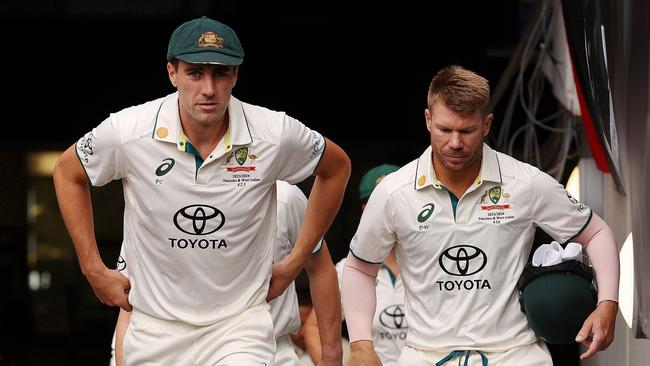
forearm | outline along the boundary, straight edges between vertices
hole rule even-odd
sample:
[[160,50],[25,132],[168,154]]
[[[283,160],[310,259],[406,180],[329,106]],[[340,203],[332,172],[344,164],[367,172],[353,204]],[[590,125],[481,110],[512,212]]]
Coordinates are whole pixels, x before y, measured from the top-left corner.
[[303,223],[292,252],[286,258],[286,262],[295,272],[296,277],[308,261],[316,245],[330,226],[341,204],[350,172],[350,163],[349,159],[342,149],[327,139],[327,146],[325,154],[315,172],[315,178],[309,198]]
[[342,356],[341,333],[341,307],[337,276],[336,271],[331,261],[326,247],[323,247],[320,254],[327,254],[326,258],[329,265],[325,264],[318,266],[314,269],[309,265],[306,267],[310,283],[310,288],[313,306],[317,322],[317,334],[320,338],[320,342],[322,358],[326,360],[341,360]]
[[316,315],[314,310],[312,309],[303,326],[303,332],[306,348],[306,350],[314,364],[318,364],[320,362],[322,351],[321,344]]
[[87,276],[95,272],[103,270],[103,266],[95,238],[90,192],[84,171],[77,157],[73,146],[64,152],[57,162],[53,174],[53,178],[59,207],[65,224],[74,245],[82,272]]
[[605,300],[618,301],[618,288],[620,273],[620,268],[618,252],[613,233],[611,229],[599,216],[594,213],[589,223],[578,236],[572,240],[582,244],[588,254],[596,274],[598,289],[598,301],[599,303]]
[[350,252],[346,260],[346,265],[343,272],[342,287],[342,299],[344,311],[351,343],[364,340],[372,341],[372,321],[376,308],[376,294],[375,281],[380,265],[366,263],[359,260]]

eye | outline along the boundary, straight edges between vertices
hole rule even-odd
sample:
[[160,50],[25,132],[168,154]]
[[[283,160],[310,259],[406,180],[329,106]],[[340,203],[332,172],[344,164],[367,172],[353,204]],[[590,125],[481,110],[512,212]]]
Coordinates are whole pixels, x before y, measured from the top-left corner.
[[199,70],[195,70],[188,72],[188,74],[191,78],[196,79],[200,78],[202,74]]

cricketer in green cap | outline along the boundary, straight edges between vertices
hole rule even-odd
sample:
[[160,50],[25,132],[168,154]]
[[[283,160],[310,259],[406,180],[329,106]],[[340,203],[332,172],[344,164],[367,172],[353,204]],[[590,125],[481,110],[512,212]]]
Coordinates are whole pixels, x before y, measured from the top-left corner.
[[219,22],[204,16],[181,24],[172,34],[168,45],[167,60],[170,61],[176,59],[195,64],[218,64],[232,66],[238,66],[243,62],[244,52],[241,44],[235,32],[229,27]]
[[367,201],[371,193],[379,182],[387,175],[399,169],[399,167],[394,165],[386,164],[382,164],[371,169],[363,175],[360,182],[359,187],[360,200]]

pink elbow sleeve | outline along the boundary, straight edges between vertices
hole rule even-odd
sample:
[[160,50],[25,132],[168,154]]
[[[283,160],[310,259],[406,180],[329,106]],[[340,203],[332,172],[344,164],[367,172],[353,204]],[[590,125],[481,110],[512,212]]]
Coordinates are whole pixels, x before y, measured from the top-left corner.
[[351,343],[356,341],[365,340],[372,340],[372,323],[376,305],[376,295],[375,282],[378,271],[381,265],[364,262],[358,259],[350,252],[346,260],[346,264],[343,271],[341,290],[341,295],[343,307]]
[[610,300],[618,302],[618,290],[620,274],[620,268],[618,251],[612,230],[599,216],[593,213],[589,223],[578,236],[572,240],[578,243],[581,243],[589,256],[595,272],[598,288],[598,303],[604,300]]

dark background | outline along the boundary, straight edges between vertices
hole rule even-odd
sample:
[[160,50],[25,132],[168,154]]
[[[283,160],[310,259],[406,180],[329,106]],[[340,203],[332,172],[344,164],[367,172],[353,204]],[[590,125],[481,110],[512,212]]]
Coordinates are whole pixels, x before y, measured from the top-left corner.
[[[518,40],[518,25],[522,16],[519,5],[513,1],[501,1],[490,5],[444,2],[428,7],[370,7],[353,10],[342,2],[326,2],[300,6],[275,4],[259,5],[224,5],[208,4],[206,14],[229,25],[237,31],[246,53],[235,93],[243,100],[288,112],[343,145],[416,143],[427,144],[422,111],[425,106],[428,83],[435,72],[444,65],[457,63],[480,72],[495,83],[508,59],[508,52]],[[82,132],[94,126],[111,112],[161,96],[173,90],[166,77],[165,58],[169,35],[177,25],[199,14],[180,13],[135,15],[111,14],[71,14],[63,9],[57,14],[3,14],[0,29],[3,51],[2,64],[9,96],[7,107],[19,120],[13,120],[21,136],[29,136],[27,143],[32,147],[51,145],[62,147],[74,142]],[[16,144],[24,146],[24,141],[12,140]]]
[[[0,60],[8,89],[4,100],[6,125],[18,130],[6,137],[3,148],[8,154],[44,150],[63,150],[114,112],[174,92],[165,72],[168,36],[180,23],[204,13],[231,26],[238,33],[246,54],[234,95],[243,101],[287,112],[342,146],[353,160],[353,171],[345,204],[356,210],[357,185],[361,175],[369,168],[380,163],[404,164],[418,157],[429,142],[424,119],[428,84],[435,72],[447,64],[459,64],[483,74],[495,85],[517,41],[529,7],[516,1],[500,1],[493,4],[458,2],[442,2],[426,6],[355,6],[342,2],[240,4],[225,4],[195,1],[177,1],[177,7],[157,9],[153,4],[141,5],[139,9],[83,5],[69,2],[51,2],[39,12],[14,5],[17,9],[3,13],[0,24],[0,42],[6,51]],[[332,232],[335,258],[344,255],[336,246],[345,247],[356,222],[352,222],[344,235]]]
[[[393,3],[381,5],[333,1],[279,3],[187,1],[90,1],[66,1],[16,2],[0,5],[0,45],[2,52],[4,143],[0,145],[2,208],[0,215],[0,275],[8,282],[0,310],[0,365],[106,365],[116,310],[101,305],[79,271],[74,253],[60,218],[50,178],[30,175],[26,160],[31,152],[63,150],[115,111],[174,92],[166,76],[165,57],[169,35],[180,23],[204,14],[230,25],[238,34],[246,53],[234,94],[243,101],[286,112],[342,146],[352,159],[353,169],[343,206],[327,237],[335,262],[344,256],[360,215],[357,186],[362,173],[380,163],[404,164],[418,157],[429,143],[423,115],[429,81],[438,69],[449,64],[459,64],[487,76],[493,88],[510,59],[534,1],[475,2],[471,1],[430,2],[428,6]],[[123,205],[119,182],[93,191],[98,238],[106,264],[115,262],[121,240],[121,212]],[[51,273],[50,288],[31,291],[26,283],[32,271]],[[310,189],[308,181],[300,187]]]

